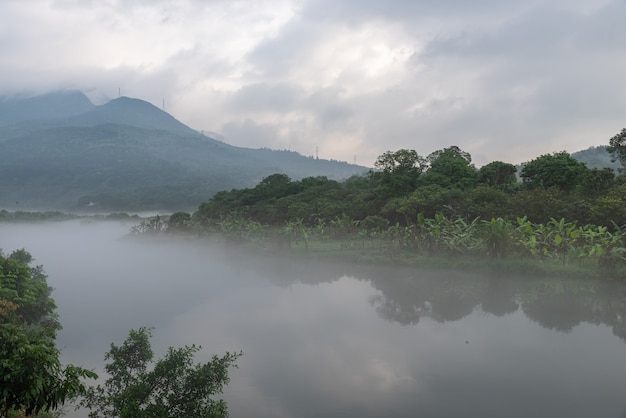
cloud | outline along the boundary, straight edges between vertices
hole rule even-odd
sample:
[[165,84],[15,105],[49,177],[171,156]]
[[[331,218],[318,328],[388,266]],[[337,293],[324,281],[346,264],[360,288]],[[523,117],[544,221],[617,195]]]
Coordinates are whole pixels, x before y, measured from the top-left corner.
[[228,105],[232,110],[251,111],[260,113],[267,112],[283,112],[287,113],[296,108],[299,97],[302,93],[298,87],[287,84],[279,84],[271,85],[267,83],[259,83],[246,85],[231,95]]
[[215,1],[144,1],[34,0],[30,2],[9,1],[0,3],[0,93],[78,88],[101,102],[121,92],[160,105],[165,98],[168,112],[194,128],[218,132],[234,145],[291,149],[309,155],[319,146],[320,157],[352,161],[354,156],[369,166],[383,151],[409,147],[423,154],[454,144],[471,153],[478,165],[497,159],[516,163],[556,150],[573,151],[604,143],[623,127],[624,87],[626,28],[620,20],[626,10],[625,1],[537,0],[526,2],[491,0],[466,1],[400,0],[395,2],[307,0]]

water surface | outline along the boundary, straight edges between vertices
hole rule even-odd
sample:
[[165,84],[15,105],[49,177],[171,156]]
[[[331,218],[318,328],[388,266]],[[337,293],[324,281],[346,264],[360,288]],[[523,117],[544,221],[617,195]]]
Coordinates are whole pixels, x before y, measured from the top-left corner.
[[[169,345],[202,344],[198,359],[206,361],[212,354],[244,350],[224,395],[233,417],[540,417],[624,417],[626,409],[626,291],[622,284],[504,277],[478,277],[465,273],[340,264],[246,255],[212,245],[177,239],[145,244],[122,239],[129,226],[115,223],[70,222],[34,225],[0,225],[0,246],[6,253],[24,246],[47,271],[64,328],[58,339],[64,361],[102,371],[104,354],[112,342],[121,343],[131,328],[155,326],[153,348],[161,356]],[[87,416],[78,411],[70,416]]]

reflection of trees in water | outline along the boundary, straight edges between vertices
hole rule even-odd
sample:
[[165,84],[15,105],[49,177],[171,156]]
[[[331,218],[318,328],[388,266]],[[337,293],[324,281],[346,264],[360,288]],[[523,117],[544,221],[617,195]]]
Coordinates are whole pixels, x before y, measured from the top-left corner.
[[545,328],[566,332],[583,322],[608,325],[613,328],[613,333],[626,342],[626,284],[593,280],[573,280],[553,278],[541,278],[489,276],[444,272],[430,272],[417,270],[388,268],[384,269],[372,269],[351,275],[368,280],[382,293],[370,299],[371,304],[383,319],[407,325],[417,325],[421,316],[428,316],[437,321],[457,321],[470,314],[479,306],[483,312],[499,316],[513,313],[521,309],[527,317]]
[[476,286],[479,284],[471,280],[464,282],[459,282],[456,280],[451,280],[447,283],[442,283],[441,286],[436,287],[431,299],[432,309],[432,318],[441,322],[459,320],[473,312],[474,308],[481,302],[477,297]]
[[[417,324],[420,316],[428,315],[438,321],[457,321],[470,314],[479,305],[484,312],[499,316],[516,312],[521,308],[525,315],[545,328],[568,333],[576,326],[584,322],[611,326],[614,334],[626,342],[626,284],[610,282],[573,280],[550,278],[543,279],[529,278],[481,277],[473,275],[450,277],[442,277],[441,272],[433,275],[406,277],[401,280],[394,280],[388,276],[383,279],[371,278],[373,286],[382,292],[372,304],[384,319],[412,325]],[[423,306],[427,300],[433,310],[429,313],[424,311]]]
[[310,284],[335,281],[345,276],[368,281],[381,293],[370,298],[369,302],[381,318],[409,326],[418,324],[421,317],[427,316],[437,321],[457,321],[470,314],[479,306],[485,313],[501,316],[516,312],[521,308],[525,315],[545,328],[568,332],[582,322],[611,326],[614,334],[626,342],[626,284],[596,280],[573,280],[553,278],[543,278],[492,276],[455,272],[431,271],[393,266],[369,265],[356,265],[338,262],[321,262],[309,259],[280,259],[264,257],[240,259],[239,267],[263,273],[279,286],[286,286],[295,282]]
[[595,281],[551,280],[537,283],[521,293],[524,313],[530,318],[546,328],[568,332],[581,323],[604,324],[612,327],[614,334],[626,342],[626,329],[623,319],[626,314],[626,286],[621,283],[603,282]]
[[517,293],[515,288],[511,285],[510,281],[499,277],[496,277],[487,279],[486,288],[481,305],[484,312],[492,314],[496,316],[503,316],[515,312],[519,309],[519,304],[517,300]]
[[[480,281],[470,277],[460,277],[454,273],[416,271],[403,269],[401,275],[385,272],[385,274],[377,277],[371,275],[370,279],[373,286],[383,293],[373,299],[372,304],[383,319],[399,322],[403,324],[417,324],[420,316],[428,316],[437,321],[441,322],[458,320],[470,314],[480,302],[477,291]],[[409,317],[413,317],[412,322],[407,321]]]
[[525,302],[522,309],[528,318],[538,323],[545,328],[552,329],[564,332],[569,332],[576,326],[585,321],[590,318],[589,311],[583,301],[576,295],[562,293],[560,294],[546,294],[529,302]]
[[425,308],[416,306],[416,304],[402,304],[381,294],[370,297],[370,303],[376,310],[380,317],[386,320],[398,322],[403,325],[415,325],[419,322],[420,316]]

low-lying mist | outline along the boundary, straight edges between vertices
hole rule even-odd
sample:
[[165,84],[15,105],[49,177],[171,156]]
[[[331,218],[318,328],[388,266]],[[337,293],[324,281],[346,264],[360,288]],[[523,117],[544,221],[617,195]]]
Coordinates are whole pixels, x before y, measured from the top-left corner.
[[[432,272],[385,266],[357,265],[246,253],[238,248],[228,248],[206,241],[168,237],[150,241],[128,237],[129,223],[71,221],[39,224],[0,224],[0,247],[7,253],[23,247],[45,268],[63,327],[57,341],[62,350],[62,361],[102,371],[103,357],[111,342],[122,343],[129,330],[145,326],[154,327],[153,347],[158,358],[168,346],[203,345],[198,360],[228,351],[243,351],[224,394],[232,416],[283,417],[360,416],[448,416],[515,417],[538,416],[620,416],[626,408],[622,393],[626,393],[626,326],[615,318],[626,317],[622,287],[602,285],[561,286],[555,293],[542,281],[531,278],[519,282],[503,277],[483,278],[459,272]],[[86,416],[85,412],[70,412],[69,416]]]
[[187,312],[196,305],[219,297],[224,290],[224,276],[236,282],[238,278],[226,261],[224,252],[206,243],[200,248],[180,241],[172,245],[162,242],[133,241],[128,238],[127,233],[131,223],[69,221],[45,224],[3,225],[0,244],[6,253],[18,248],[25,248],[33,255],[35,264],[44,266],[64,328],[60,339],[65,342],[65,356],[75,349],[77,353],[104,350],[108,347],[100,345],[103,339],[113,341],[125,336],[121,331],[146,325],[161,328],[181,314]]

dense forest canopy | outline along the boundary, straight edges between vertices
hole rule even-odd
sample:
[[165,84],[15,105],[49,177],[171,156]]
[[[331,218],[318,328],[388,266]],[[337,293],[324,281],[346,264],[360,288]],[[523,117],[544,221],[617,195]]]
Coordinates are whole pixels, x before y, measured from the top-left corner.
[[612,168],[590,168],[564,151],[542,155],[524,164],[518,174],[516,166],[497,160],[478,169],[472,163],[471,155],[454,145],[421,157],[415,150],[387,151],[376,160],[377,169],[341,182],[322,176],[293,180],[279,173],[266,177],[256,187],[219,192],[202,204],[195,213],[177,212],[168,217],[155,217],[132,228],[131,234],[160,232],[190,234],[217,234],[232,242],[259,242],[266,247],[304,244],[304,250],[309,251],[309,243],[314,242],[333,252],[360,248],[360,257],[366,257],[368,245],[373,257],[403,254],[410,259],[416,256],[432,256],[506,259],[511,255],[524,262],[532,259],[541,262],[550,259],[560,265],[572,262],[589,272],[614,272],[626,265],[626,189],[623,174],[617,175]]
[[440,212],[447,216],[469,220],[476,218],[482,219],[527,217],[530,221],[544,223],[553,218],[605,226],[626,224],[626,188],[623,175],[618,175],[610,168],[590,168],[564,151],[542,155],[524,164],[519,173],[515,166],[501,161],[494,161],[478,169],[472,163],[471,155],[455,146],[435,151],[425,157],[418,155],[416,151],[404,149],[385,152],[375,162],[376,170],[370,170],[365,176],[355,176],[341,182],[318,176],[294,181],[284,174],[276,174],[266,177],[255,187],[219,192],[201,205],[193,217],[200,222],[235,216],[248,218],[269,225],[280,225],[290,221],[301,220],[306,224],[331,220],[343,215],[362,222],[369,217],[378,217],[390,224],[398,223],[406,225],[416,221],[418,213],[429,218]]

